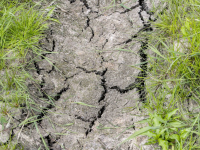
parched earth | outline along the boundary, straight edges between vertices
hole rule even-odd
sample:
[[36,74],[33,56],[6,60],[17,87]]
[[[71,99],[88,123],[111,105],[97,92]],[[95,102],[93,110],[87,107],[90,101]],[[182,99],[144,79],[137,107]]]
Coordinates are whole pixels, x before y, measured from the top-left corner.
[[[37,121],[40,135],[35,127],[34,122],[24,126],[22,130],[18,128],[13,129],[13,133],[17,137],[20,133],[19,141],[24,145],[27,150],[45,149],[41,137],[42,136],[51,150],[137,150],[141,149],[149,150],[153,150],[154,146],[145,146],[144,144],[148,138],[144,136],[140,136],[121,145],[118,145],[144,125],[135,123],[145,118],[145,113],[140,110],[141,103],[145,101],[145,81],[141,78],[146,76],[146,72],[147,64],[141,62],[146,62],[147,58],[145,51],[147,48],[147,40],[139,34],[145,32],[152,32],[150,21],[153,21],[153,15],[150,11],[154,2],[142,0],[137,1],[131,0],[119,0],[118,3],[125,2],[125,7],[121,6],[108,8],[112,2],[108,0],[60,0],[50,5],[58,5],[55,11],[55,16],[61,23],[54,23],[47,32],[47,37],[39,43],[43,49],[48,52],[53,52],[43,54],[52,64],[42,57],[39,61],[34,61],[33,67],[36,69],[30,73],[40,82],[39,87],[42,92],[39,91],[34,84],[29,84],[30,91],[35,97],[36,102],[41,106],[43,113],[35,112],[41,120]],[[22,111],[16,120],[21,120],[25,119],[27,115],[26,111]],[[49,95],[55,99],[54,104],[46,103],[52,100],[47,96]],[[44,102],[36,98],[38,97],[42,98]],[[142,63],[143,64],[132,67],[131,66]]]

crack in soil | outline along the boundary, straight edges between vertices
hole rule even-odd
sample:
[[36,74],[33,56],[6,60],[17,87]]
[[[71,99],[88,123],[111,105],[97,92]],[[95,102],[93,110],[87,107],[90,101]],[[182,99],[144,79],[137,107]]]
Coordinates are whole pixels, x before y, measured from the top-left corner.
[[73,75],[68,77],[67,78],[66,76],[64,81],[68,81],[66,80],[70,79],[79,74],[80,73],[77,73]]
[[138,33],[142,32],[153,31],[153,28],[152,28],[150,23],[143,23],[143,28],[140,29]]
[[[127,44],[133,41],[133,39],[137,38],[139,33],[146,31],[153,31],[153,28],[152,28],[150,23],[145,23],[143,22],[143,27],[140,29],[139,30],[136,34],[131,36],[131,38],[126,40],[126,41],[121,42],[121,43],[115,45],[120,45]],[[142,19],[140,20],[144,21]]]
[[[134,38],[137,38],[139,33],[142,32],[149,30],[153,31],[152,27],[151,29],[151,25],[148,21],[148,23],[144,23],[144,19],[141,13],[143,11],[144,11],[148,14],[150,15],[149,20],[152,21],[157,21],[155,20],[156,19],[152,20],[151,17],[153,14],[148,11],[148,7],[144,0],[139,0],[139,2],[138,0],[139,4],[131,7],[131,8],[134,7],[136,8],[140,6],[140,11],[138,13],[140,18],[141,18],[143,25],[144,26],[140,29],[139,30],[135,35],[132,35],[130,39],[126,39],[128,40],[122,42],[116,45],[118,45],[127,44],[133,41]],[[127,12],[123,12],[121,13],[125,13]],[[128,8],[127,10],[129,10]]]
[[99,52],[99,54],[101,58],[101,66],[103,66],[103,63],[106,62],[107,62],[101,54]]
[[86,8],[91,10],[91,9],[88,4],[87,1],[88,0],[80,0],[82,3],[83,1],[83,3]]
[[[105,70],[101,71],[93,70],[89,71],[86,69],[82,67],[75,67],[82,70],[86,73],[95,73],[95,74],[100,76],[102,77],[101,82],[101,86],[102,86],[104,90],[102,92],[99,101],[98,99],[98,103],[99,103],[105,99],[107,93],[108,93],[107,89],[108,89],[106,84],[106,80],[105,75],[107,71],[107,67]],[[96,117],[91,120],[92,121],[83,118],[79,116],[76,116],[76,118],[81,120],[85,122],[90,122],[89,127],[86,131],[86,133],[85,131],[86,138],[91,131],[92,133],[92,128],[95,124],[96,121],[99,117],[100,119],[105,110],[107,105],[106,104],[104,105],[100,108]]]
[[47,71],[46,71],[49,75],[52,71],[56,71],[55,66],[56,63],[53,63],[52,68],[51,70]]
[[70,3],[71,4],[75,2],[77,0],[68,0]]
[[[142,15],[142,11],[144,10],[140,9],[139,13],[138,11],[139,16],[143,23],[143,25],[145,21],[144,20],[143,16]],[[140,30],[141,30],[141,29],[140,28]]]
[[[143,41],[141,41],[141,47],[139,51],[139,54],[141,58],[140,61],[142,63],[140,66],[140,68],[143,70],[138,73],[138,77],[136,78],[135,82],[131,84],[124,89],[122,89],[118,86],[115,86],[109,88],[111,89],[115,89],[122,94],[126,93],[135,88],[137,89],[139,96],[141,102],[145,102],[146,100],[146,94],[145,79],[147,76],[147,55],[145,52],[145,51],[148,47],[148,40],[147,38]],[[141,18],[143,25],[143,26],[135,35],[131,36],[131,38],[117,45],[125,44],[129,44],[128,43],[132,42],[133,39],[138,37],[138,34],[141,32],[149,32],[153,31],[153,28],[152,28],[150,23],[146,23],[145,24],[144,19],[141,13],[143,11],[145,11],[149,14],[147,11],[148,11],[148,8],[144,0],[139,0],[140,11],[138,13],[140,18]],[[149,21],[150,19],[151,17],[149,17]],[[135,5],[136,6],[138,7],[139,6]],[[151,16],[151,14],[149,15]]]
[[118,86],[113,86],[109,88],[111,89],[115,89],[122,94],[124,94],[136,88],[137,86],[137,82],[135,81],[136,82],[132,83],[129,85],[124,89],[122,89]]
[[[147,76],[147,63],[148,65],[147,59],[148,59],[147,55],[145,51],[147,50],[148,46],[148,38],[144,38],[146,39],[143,41],[141,41],[141,47],[139,51],[139,54],[141,58],[140,60],[141,64],[140,67],[142,70],[140,71],[136,80],[137,84],[137,86],[136,86],[139,96],[141,102],[145,102],[146,101],[146,97],[147,93],[146,90],[145,79]],[[139,13],[138,13],[140,17],[143,22],[143,28],[138,32],[152,32],[153,30],[150,23],[146,23],[145,24],[144,19],[141,13],[142,11],[146,11],[151,17],[151,14],[149,13],[147,5],[144,0],[139,0],[140,9],[141,9]],[[150,20],[150,17],[149,18]]]
[[151,12],[150,14],[149,9],[146,3],[145,4],[145,0],[139,0],[139,4],[141,7],[141,11],[145,11],[147,14],[151,15]]
[[86,138],[90,132],[92,132],[93,129],[91,128],[94,126],[97,119],[101,118],[101,117],[105,110],[107,105],[103,105],[98,112],[97,118],[96,116],[90,123],[89,128],[90,129],[87,129],[86,133],[85,131]]
[[105,99],[105,94],[106,96],[107,90],[106,80],[105,76],[104,76],[107,71],[107,67],[106,69],[102,71],[98,71],[94,70],[89,71],[86,69],[82,67],[75,67],[82,70],[86,73],[96,73],[94,74],[98,75],[102,77],[101,82],[101,84],[100,84],[103,88],[105,90],[102,91],[100,99],[98,101],[99,103]]
[[[54,52],[55,50],[56,43],[54,39],[52,41],[52,46],[51,50],[47,49],[48,48],[43,47],[41,42],[39,42],[40,47],[42,47],[45,51],[50,52]],[[42,54],[41,55],[41,59],[45,59],[46,55],[51,54],[49,53],[44,53]],[[48,43],[50,43],[49,39],[47,37],[45,38]],[[52,29],[50,34],[52,35]]]
[[92,117],[88,119],[86,119],[78,115],[75,115],[75,118],[80,120],[84,122],[89,122],[93,121],[96,117]]
[[[13,140],[11,139],[13,139],[15,135],[13,131],[15,128],[8,128],[1,131],[2,132],[6,132],[4,131],[10,130],[9,134],[10,133],[11,133],[9,137],[9,139]],[[1,142],[0,147],[2,144],[6,145],[10,145],[10,140],[6,141],[8,142],[2,143]]]
[[97,75],[104,76],[107,71],[107,67],[106,69],[102,71],[92,70],[90,71],[82,67],[78,67],[80,66],[76,67],[76,68],[80,69],[86,73],[95,73]]
[[[100,99],[98,100],[98,104],[99,103],[104,100],[106,95],[108,91],[107,92],[106,80],[103,74],[102,77],[101,82],[101,86],[102,86],[104,90],[102,91]],[[107,71],[107,70],[106,69],[106,71]]]
[[147,94],[146,92],[145,79],[147,76],[147,53],[146,55],[144,51],[147,49],[147,45],[148,43],[147,42],[143,42],[143,46],[141,46],[140,53],[139,51],[141,59],[139,60],[144,64],[140,65],[140,68],[143,70],[139,72],[138,77],[136,80],[137,80],[138,85],[136,86],[139,96],[141,102],[145,102],[146,100],[146,94]]
[[[144,52],[147,50],[148,46],[148,39],[146,38],[145,40],[141,41],[141,47],[139,51],[141,66],[140,64],[140,68],[143,70],[139,72],[137,77],[134,82],[129,85],[123,89],[118,86],[116,86],[108,87],[106,83],[106,79],[105,75],[107,71],[107,67],[106,69],[102,71],[92,70],[87,70],[86,68],[80,67],[75,67],[79,69],[80,69],[86,73],[94,73],[97,75],[101,76],[101,82],[100,84],[103,88],[101,95],[98,101],[99,104],[104,101],[104,105],[99,108],[95,117],[92,117],[88,119],[86,119],[80,116],[76,115],[75,114],[75,119],[78,119],[89,123],[89,128],[87,128],[85,133],[86,137],[87,137],[90,132],[94,129],[92,129],[98,119],[102,117],[102,116],[105,111],[108,104],[105,99],[108,92],[108,88],[110,89],[114,89],[121,93],[122,94],[126,93],[136,88],[139,95],[140,101],[145,102],[146,100],[146,94],[145,79],[147,76],[147,54]],[[141,13],[142,11],[146,11],[148,15],[148,8],[144,0],[139,0],[139,4],[133,6],[129,9],[127,9],[123,12],[121,12],[121,14],[126,13],[140,6],[140,10],[138,13],[143,23],[143,27],[134,35],[129,39],[123,42],[122,43],[122,44],[126,44],[130,43],[133,39],[133,38],[137,38],[140,32],[144,32],[153,31],[153,30],[150,23],[145,23],[143,17]],[[55,107],[55,105],[54,104],[50,104],[43,108],[41,112],[36,119],[40,119],[36,122],[41,126],[41,122],[43,117],[47,114],[49,110]],[[60,99],[61,95],[69,89],[69,84],[68,86],[61,89],[53,98],[56,102]],[[48,146],[52,149],[53,144],[55,144],[57,140],[52,140],[51,135],[46,135],[48,136],[44,137],[47,142]],[[42,97],[48,99],[50,102],[50,99],[44,91],[43,89],[45,84],[45,81],[43,77],[42,80],[40,84],[40,88],[42,93]],[[92,33],[92,37],[91,35],[89,42],[93,39],[94,35],[94,31],[90,25],[90,19],[87,15],[86,25],[85,29],[90,28]],[[39,76],[41,74],[41,70],[45,69],[41,69],[36,61],[34,61],[34,65]],[[84,5],[86,8],[92,10],[89,6],[87,2],[87,0],[80,0]],[[52,52],[56,49],[55,48],[56,44],[54,39],[53,38],[52,45],[52,50],[46,50]],[[47,71],[48,75],[49,74],[53,71],[55,71],[54,63],[51,70]],[[66,81],[71,78],[80,73],[77,73],[69,77],[66,77],[65,81]],[[108,39],[107,38],[105,42],[102,46],[102,50],[103,49],[108,41]],[[77,0],[69,0],[70,4],[75,2]],[[42,55],[42,59],[44,59],[44,57],[49,53],[46,53]],[[101,56],[102,60],[102,64],[105,61],[103,56]],[[48,43],[50,43],[48,39],[46,39]],[[28,124],[25,126],[27,127]]]
[[108,44],[108,39],[106,39],[104,44],[102,46],[102,50],[103,50],[106,44],[107,42]]
[[[54,150],[53,147],[53,143],[54,145],[57,141],[57,139],[53,140],[52,139],[50,136],[50,134],[45,137],[42,138],[46,139],[48,147],[51,148],[48,150]],[[42,139],[41,140],[42,142]]]
[[47,94],[45,93],[44,89],[43,89],[46,82],[45,81],[43,77],[42,80],[40,84],[40,91],[42,94],[42,98],[47,99],[49,99]]
[[[55,107],[55,105],[54,104],[50,104],[48,105],[44,108],[42,110],[40,114],[39,113],[37,119],[39,120],[37,122],[40,124],[42,120],[43,116],[44,117],[48,110],[49,110]],[[63,88],[57,93],[55,97],[52,98],[56,101],[58,101],[59,100],[63,92],[66,92],[69,88],[69,84],[68,86]],[[48,97],[49,102],[50,100],[50,98]]]
[[[108,93],[107,89],[106,80],[105,76],[104,76],[107,71],[107,67],[102,73],[103,74],[97,74],[101,76],[102,76],[101,83],[101,85],[104,89],[101,94],[101,96],[99,100],[98,99],[98,103],[99,103],[105,99],[107,93]],[[88,128],[86,132],[85,134],[87,138],[87,136],[91,131],[92,133],[92,128],[95,124],[96,121],[99,117],[100,119],[105,110],[107,105],[106,104],[102,106],[98,112],[97,118],[96,116],[94,119],[95,120],[92,120],[89,126],[89,130]]]
[[90,19],[87,15],[86,25],[85,29],[87,29],[89,27],[91,30],[92,35],[91,36],[89,40],[90,43],[94,36],[94,31],[90,25]]
[[54,38],[52,42],[53,46],[52,44],[52,50],[51,51],[52,53],[55,49],[55,41]]
[[58,101],[60,98],[62,94],[62,93],[66,92],[69,88],[69,84],[68,86],[61,89],[60,92],[59,91],[53,99],[56,101]]
[[40,69],[40,68],[37,62],[35,60],[33,63],[35,68],[36,68],[37,75],[38,73],[40,76],[41,70],[45,70],[44,69]]

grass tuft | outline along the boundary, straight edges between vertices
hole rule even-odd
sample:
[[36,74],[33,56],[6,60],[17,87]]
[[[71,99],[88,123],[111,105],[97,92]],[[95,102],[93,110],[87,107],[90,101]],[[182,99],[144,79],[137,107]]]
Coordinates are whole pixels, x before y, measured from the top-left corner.
[[[39,6],[40,3],[35,3],[30,0],[1,0],[0,3],[0,124],[4,127],[10,124],[9,122],[15,114],[16,109],[20,109],[25,107],[31,113],[33,109],[40,110],[40,108],[33,108],[31,105],[35,103],[33,98],[30,94],[28,89],[27,84],[30,80],[34,80],[28,72],[29,64],[36,60],[36,58],[41,56],[43,52],[39,47],[39,40],[45,37],[45,32],[52,21],[59,22],[51,17],[54,11],[54,7],[48,7],[42,10]],[[0,149],[10,149],[14,150],[19,148],[19,144],[14,141],[10,140],[7,144],[1,143]],[[20,122],[20,126],[24,126],[27,122],[26,120],[31,120],[31,122],[37,121],[37,116],[36,117],[33,112],[25,121]]]
[[200,85],[199,87],[200,79],[200,22],[199,18],[200,12],[200,0],[162,0],[162,5],[166,6],[163,10],[153,9],[155,14],[158,14],[158,18],[156,22],[151,23],[154,29],[154,31],[145,35],[149,39],[148,50],[148,67],[147,72],[148,76],[145,78],[146,82],[147,98],[144,108],[148,111],[149,119],[143,121],[150,125],[136,132],[127,139],[129,140],[139,135],[145,135],[149,136],[149,140],[147,144],[157,144],[164,150],[177,150],[200,149],[200,127],[199,123],[200,107]]

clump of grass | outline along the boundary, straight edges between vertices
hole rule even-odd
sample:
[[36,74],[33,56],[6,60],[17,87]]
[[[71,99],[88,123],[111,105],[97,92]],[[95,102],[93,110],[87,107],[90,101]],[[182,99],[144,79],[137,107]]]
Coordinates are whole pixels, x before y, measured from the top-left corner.
[[[39,48],[38,44],[40,39],[44,38],[44,34],[50,23],[49,21],[59,22],[51,17],[54,11],[54,7],[50,7],[43,9],[39,9],[39,3],[35,4],[30,0],[1,0],[0,3],[0,113],[2,125],[6,124],[7,118],[12,119],[12,114],[10,114],[10,110],[13,109],[20,108],[26,104],[27,109],[30,109],[30,104],[33,100],[31,98],[27,85],[27,81],[32,79],[31,75],[27,71],[28,64],[34,59],[41,55],[44,51]],[[7,143],[0,148],[9,146]],[[9,147],[9,149],[15,149],[10,147]]]
[[[200,149],[200,133],[199,135],[200,128],[199,124],[200,122],[199,118],[200,110],[200,94],[199,90],[200,88],[199,84],[200,80],[200,21],[199,17],[200,11],[200,1],[196,0],[162,0],[163,4],[165,3],[167,7],[159,14],[158,12],[158,20],[151,23],[155,30],[147,35],[149,40],[148,50],[148,67],[146,80],[147,96],[147,100],[145,106],[149,113],[149,119],[145,121],[150,125],[144,128],[130,136],[129,139],[139,135],[148,135],[150,138],[148,144],[158,144],[165,150]],[[193,103],[195,105],[190,109],[189,103]],[[170,117],[166,117],[170,115]]]
[[[0,70],[1,74],[0,87],[2,98],[5,103],[9,103],[10,100],[13,99],[13,95],[17,100],[16,93],[17,92],[20,98],[22,94],[23,96],[26,90],[27,92],[26,81],[30,76],[25,69],[26,66],[30,60],[31,55],[40,56],[42,52],[42,50],[38,48],[38,41],[44,37],[44,32],[48,27],[47,20],[54,20],[51,17],[53,11],[53,7],[49,13],[43,10],[38,11],[36,8],[38,5],[30,6],[29,7],[30,3],[15,3],[20,1],[15,0],[9,1],[4,1],[4,0],[0,2],[0,22],[1,26],[0,31]],[[11,106],[14,103],[11,101]],[[23,100],[20,101],[23,103]]]

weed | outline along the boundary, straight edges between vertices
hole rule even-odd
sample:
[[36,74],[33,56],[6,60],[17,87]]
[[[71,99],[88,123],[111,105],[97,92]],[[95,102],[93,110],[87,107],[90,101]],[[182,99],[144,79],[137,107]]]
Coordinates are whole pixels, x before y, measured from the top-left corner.
[[[37,57],[42,55],[43,51],[38,47],[39,40],[43,38],[45,30],[47,29],[50,23],[49,21],[59,22],[51,17],[54,11],[54,7],[50,7],[43,9],[38,9],[39,2],[35,4],[32,0],[1,0],[0,5],[0,96],[0,124],[4,126],[8,121],[7,117],[11,119],[13,114],[10,111],[13,109],[19,109],[23,106],[26,106],[27,110],[31,111],[32,107],[31,105],[34,101],[31,96],[28,89],[27,85],[27,81],[34,80],[31,76],[27,71],[28,65],[34,58],[35,62]],[[3,144],[0,149],[17,149],[18,144],[10,141],[8,144]],[[27,123],[27,120],[32,123],[36,120],[37,116],[31,116],[20,123],[19,126],[22,126]]]
[[[148,123],[149,126],[137,131],[126,140],[129,140],[140,135],[145,135],[149,136],[149,140],[147,144],[159,144],[163,150],[171,149],[172,150],[179,150],[198,149],[200,148],[199,119],[199,113],[200,103],[199,99],[200,63],[199,51],[200,41],[200,22],[199,18],[200,8],[200,1],[196,0],[163,0],[163,5],[166,4],[166,9],[159,11],[163,13],[158,13],[158,18],[156,22],[152,22],[152,25],[155,31],[144,36],[147,36],[149,40],[148,49],[148,65],[146,81],[147,99],[146,104],[145,102],[144,107],[149,113],[149,119],[142,121]],[[188,107],[188,101],[191,103],[195,103],[196,107],[191,111]]]

